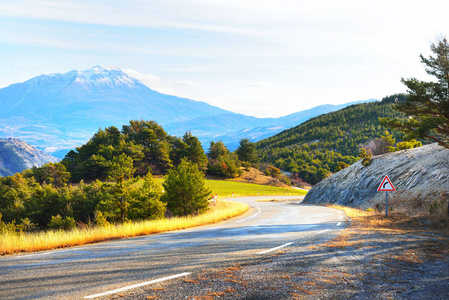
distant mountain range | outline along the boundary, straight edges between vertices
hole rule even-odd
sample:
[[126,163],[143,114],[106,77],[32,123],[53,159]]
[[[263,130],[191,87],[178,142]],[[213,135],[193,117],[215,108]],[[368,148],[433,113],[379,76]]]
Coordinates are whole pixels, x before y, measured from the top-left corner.
[[101,127],[115,126],[119,128],[133,119],[153,120],[162,125],[167,132],[172,135],[182,136],[187,130],[199,138],[206,149],[210,140],[223,140],[231,150],[235,149],[242,137],[256,141],[297,125],[313,117],[336,110],[361,101],[336,106],[332,105],[325,105],[279,118],[257,118],[235,113],[212,106],[204,102],[163,94],[149,88],[138,80],[131,77],[119,69],[108,69],[100,66],[96,66],[91,69],[82,71],[72,71],[62,74],[47,74],[38,76],[22,83],[13,84],[0,90],[0,137],[13,137],[21,139],[62,159],[68,151],[84,143]]
[[57,162],[58,159],[22,141],[12,138],[7,139],[0,139],[0,176],[10,176],[16,173],[35,166],[39,167],[48,162]]

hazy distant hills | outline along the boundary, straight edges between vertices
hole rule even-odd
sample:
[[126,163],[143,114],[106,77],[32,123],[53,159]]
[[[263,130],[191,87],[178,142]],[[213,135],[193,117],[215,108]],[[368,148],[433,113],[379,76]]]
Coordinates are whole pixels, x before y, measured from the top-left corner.
[[119,128],[133,119],[154,120],[164,127],[168,134],[182,136],[187,130],[199,137],[206,149],[210,141],[220,139],[229,145],[231,150],[235,148],[241,138],[249,138],[255,141],[275,134],[283,130],[297,125],[315,116],[342,108],[350,104],[336,106],[330,105],[321,106],[280,118],[257,118],[235,113],[212,106],[204,102],[163,94],[155,91],[118,69],[107,69],[100,66],[96,66],[91,69],[82,71],[72,71],[62,74],[47,74],[38,76],[22,83],[14,84],[0,90],[0,137],[13,137],[21,139],[61,158],[70,150],[86,142],[100,127],[105,128],[113,125]]
[[236,149],[241,138],[247,138],[254,142],[270,137],[283,131],[296,126],[312,118],[331,112],[336,111],[351,105],[356,104],[376,101],[376,99],[368,99],[370,100],[352,102],[340,105],[330,105],[330,104],[318,106],[310,109],[298,112],[282,117],[274,119],[267,119],[266,125],[255,127],[251,129],[243,129],[218,137],[221,140],[231,149]]
[[11,138],[7,139],[0,139],[0,176],[9,176],[35,166],[38,167],[49,162],[57,162],[58,159],[20,140]]

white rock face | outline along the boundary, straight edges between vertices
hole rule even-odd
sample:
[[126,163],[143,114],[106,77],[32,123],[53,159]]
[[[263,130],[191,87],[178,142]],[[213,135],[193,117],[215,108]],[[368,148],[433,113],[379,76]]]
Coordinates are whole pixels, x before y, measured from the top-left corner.
[[[366,167],[361,164],[361,160],[349,167],[331,176],[312,187],[302,203],[338,204],[351,207],[362,208],[376,207],[380,208],[384,207],[385,197],[385,192],[378,192],[377,190],[386,174],[390,178],[396,190],[395,192],[389,192],[389,205],[400,207],[412,207],[417,210],[422,209],[426,210],[429,204],[435,201],[446,201],[449,197],[449,150],[442,147],[437,144],[432,144],[421,147],[375,156],[370,165]],[[406,205],[400,205],[405,202],[411,202]]]

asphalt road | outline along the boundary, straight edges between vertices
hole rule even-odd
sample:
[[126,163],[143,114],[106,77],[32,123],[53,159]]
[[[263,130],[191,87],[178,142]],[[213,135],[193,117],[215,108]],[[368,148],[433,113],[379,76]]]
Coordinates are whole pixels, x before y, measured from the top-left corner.
[[[0,299],[82,299],[87,297],[94,298],[107,295],[110,291],[116,293],[136,285],[148,285],[158,280],[169,280],[173,277],[182,277],[204,268],[218,267],[237,260],[258,257],[298,243],[303,243],[319,235],[324,239],[328,238],[330,233],[343,228],[346,215],[341,211],[319,206],[299,204],[298,197],[287,197],[297,201],[255,201],[259,199],[273,199],[273,197],[248,197],[232,199],[250,204],[251,210],[243,216],[218,224],[191,229],[148,236],[113,241],[47,252],[0,257]],[[274,197],[280,200],[285,197]]]

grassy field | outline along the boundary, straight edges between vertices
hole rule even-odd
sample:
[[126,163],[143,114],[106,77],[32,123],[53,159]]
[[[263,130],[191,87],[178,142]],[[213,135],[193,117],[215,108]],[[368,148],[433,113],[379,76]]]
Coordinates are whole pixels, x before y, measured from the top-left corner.
[[[279,196],[283,195],[294,196],[302,196],[306,195],[307,191],[298,189],[290,188],[284,188],[273,186],[238,182],[234,181],[218,180],[206,180],[206,187],[212,190],[212,195],[217,194],[220,199],[227,198],[235,197],[254,196]],[[162,185],[164,178],[156,178],[157,182]],[[143,183],[143,180],[136,183],[138,185]]]
[[265,185],[260,185],[247,183],[243,183],[231,181],[211,180],[206,180],[206,186],[211,189],[213,195],[217,194],[219,198],[229,198],[233,195],[234,197],[247,196],[258,196],[258,192],[260,196],[267,196],[286,195],[286,192],[289,196],[293,195],[298,196],[305,195],[307,191],[297,189],[289,188],[283,188]]

